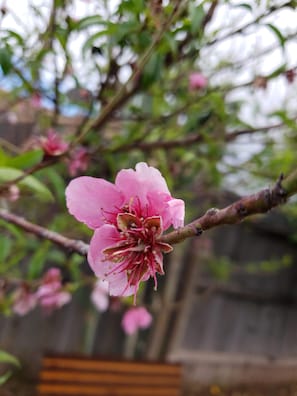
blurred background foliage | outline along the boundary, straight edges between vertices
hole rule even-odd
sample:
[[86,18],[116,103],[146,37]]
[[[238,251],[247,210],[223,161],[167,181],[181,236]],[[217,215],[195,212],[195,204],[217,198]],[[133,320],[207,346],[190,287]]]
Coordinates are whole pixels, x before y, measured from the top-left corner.
[[[87,170],[78,173],[113,180],[119,169],[133,167],[138,161],[145,161],[161,170],[174,196],[186,200],[188,222],[212,205],[221,190],[230,190],[237,194],[247,195],[265,186],[272,186],[281,173],[288,174],[296,167],[296,69],[297,65],[296,36],[296,1],[288,1],[195,1],[124,0],[120,1],[46,0],[24,2],[20,11],[13,2],[2,2],[0,20],[1,32],[0,56],[1,78],[0,116],[3,124],[1,128],[0,173],[2,206],[35,222],[69,237],[89,240],[91,233],[86,227],[76,222],[66,211],[64,193],[65,187],[71,178],[68,167],[72,150],[81,146],[87,151],[89,160]],[[1,220],[0,261],[0,276],[6,278],[18,278],[30,281],[40,278],[46,267],[55,266],[62,268],[66,280],[72,280],[75,286],[83,280],[83,258],[28,235],[15,226]],[[71,145],[64,155],[48,158],[33,140],[45,135],[50,127]],[[31,134],[21,141],[12,141],[4,125],[19,125],[31,123]],[[222,279],[227,277],[233,265],[227,258],[208,265],[210,270]],[[6,183],[20,187],[20,197],[14,202],[7,200]],[[207,80],[201,87],[191,85],[190,76],[197,72]],[[263,263],[259,266],[265,270],[289,263],[285,256],[281,263]],[[297,211],[294,203],[285,209],[291,219],[296,219]],[[10,300],[2,299],[1,308],[4,313],[10,313]]]

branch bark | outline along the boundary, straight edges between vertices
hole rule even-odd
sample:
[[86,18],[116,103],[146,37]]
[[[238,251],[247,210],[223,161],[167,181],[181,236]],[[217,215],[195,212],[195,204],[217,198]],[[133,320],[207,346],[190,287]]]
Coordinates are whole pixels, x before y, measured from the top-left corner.
[[[200,235],[207,230],[225,224],[235,224],[252,215],[267,212],[273,208],[286,202],[289,197],[297,193],[297,170],[284,179],[282,174],[273,188],[264,189],[257,193],[240,199],[232,204],[222,209],[212,208],[207,211],[204,215],[183,227],[162,236],[160,240],[165,243],[174,244],[179,243],[187,238]],[[51,231],[38,225],[34,224],[19,216],[0,208],[0,218],[21,228],[26,231],[35,235],[41,238],[49,240],[63,248],[77,253],[83,256],[87,256],[89,245],[79,240],[70,239],[56,232]]]
[[28,221],[22,217],[9,212],[3,209],[0,209],[0,218],[12,224],[16,225],[26,231],[35,235],[40,238],[49,240],[63,248],[73,252],[75,252],[86,257],[88,250],[89,245],[79,240],[70,239],[56,232],[52,231]]
[[160,238],[162,242],[170,244],[179,243],[189,237],[198,236],[207,230],[222,225],[239,223],[245,218],[254,214],[265,213],[269,211],[273,208],[286,202],[288,198],[297,193],[297,170],[284,179],[282,174],[273,188],[264,189],[257,193],[240,199],[232,204],[222,209],[213,208],[208,210],[204,215],[185,226],[179,229],[164,235]]

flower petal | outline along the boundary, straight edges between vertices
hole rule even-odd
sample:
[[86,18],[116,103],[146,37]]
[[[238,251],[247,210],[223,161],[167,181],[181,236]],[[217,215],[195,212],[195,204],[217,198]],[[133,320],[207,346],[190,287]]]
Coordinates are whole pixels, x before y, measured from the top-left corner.
[[130,169],[126,169],[122,170],[118,173],[115,181],[115,185],[122,191],[126,199],[126,202],[129,203],[131,198],[139,197],[138,198],[143,208],[147,203],[147,193],[153,190],[164,193],[170,194],[165,180],[161,174],[156,168],[148,166],[146,163],[142,162],[136,165],[136,170]]
[[135,293],[135,286],[128,286],[128,280],[126,272],[114,273],[112,271],[118,264],[111,261],[107,261],[103,252],[103,250],[118,243],[120,239],[120,234],[114,226],[109,224],[106,224],[95,230],[94,234],[91,240],[88,255],[88,261],[96,276],[109,282],[109,294],[115,296],[129,296]]
[[176,199],[172,198],[168,203],[169,210],[171,218],[171,222],[174,228],[183,227],[184,225],[185,209],[185,205],[184,201],[180,199]]
[[106,224],[101,227],[95,230],[94,234],[91,240],[88,255],[88,261],[92,269],[97,276],[102,279],[106,279],[106,274],[112,270],[114,263],[105,260],[105,256],[103,250],[108,247],[115,245],[120,239],[120,234],[114,226],[109,224]]
[[118,296],[122,297],[129,296],[136,294],[137,290],[135,290],[135,286],[128,286],[128,280],[126,272],[121,272],[123,273],[113,274],[109,275],[108,279],[109,283],[109,291],[110,295],[114,296]]
[[96,229],[108,221],[114,223],[119,209],[123,204],[123,196],[116,186],[102,179],[84,176],[75,179],[71,181],[66,189],[66,201],[69,212],[78,220],[85,223],[90,229]]
[[155,191],[152,191],[147,194],[149,206],[149,215],[152,216],[157,214],[161,216],[162,222],[163,230],[167,230],[172,224],[176,228],[180,227],[184,225],[185,207],[183,200],[173,198],[168,194],[163,193],[159,193]]

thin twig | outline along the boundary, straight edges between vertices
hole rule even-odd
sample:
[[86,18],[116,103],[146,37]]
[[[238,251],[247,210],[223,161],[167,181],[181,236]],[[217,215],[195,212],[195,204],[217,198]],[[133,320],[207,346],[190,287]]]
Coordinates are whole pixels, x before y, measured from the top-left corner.
[[[284,179],[282,174],[274,187],[265,189],[257,193],[240,199],[234,203],[222,209],[211,208],[204,215],[185,226],[162,236],[160,241],[171,244],[179,243],[187,238],[200,235],[204,231],[225,224],[236,224],[245,218],[255,214],[268,212],[269,210],[286,202],[289,197],[297,193],[297,169]],[[50,230],[32,223],[19,216],[2,209],[0,209],[0,217],[8,222],[14,224],[28,232],[32,233],[41,238],[49,240],[64,248],[75,252],[86,257],[88,250],[88,245],[82,241],[70,239]]]
[[56,232],[52,231],[28,221],[22,217],[9,212],[3,209],[0,209],[0,218],[21,228],[26,231],[35,235],[43,239],[49,240],[54,243],[65,249],[75,252],[83,256],[86,256],[88,251],[88,245],[82,241],[78,240],[70,239]]

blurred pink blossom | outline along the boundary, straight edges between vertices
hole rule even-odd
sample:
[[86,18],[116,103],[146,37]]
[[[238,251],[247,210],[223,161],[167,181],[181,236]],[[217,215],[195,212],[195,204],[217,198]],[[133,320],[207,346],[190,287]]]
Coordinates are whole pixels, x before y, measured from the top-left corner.
[[53,310],[59,308],[68,303],[71,299],[71,294],[68,292],[63,290],[61,273],[59,268],[52,268],[47,271],[42,280],[42,283],[37,290],[36,295],[40,304],[44,309],[45,311],[49,313]]
[[9,186],[7,195],[7,199],[12,202],[14,202],[18,200],[20,196],[20,190],[17,185],[12,184],[14,185]]
[[37,299],[36,295],[29,290],[29,288],[25,285],[23,285],[16,289],[12,296],[13,302],[12,308],[13,312],[14,312],[19,315],[22,316],[26,315],[27,313],[35,308],[37,304]]
[[136,295],[140,282],[148,280],[150,277],[154,278],[156,289],[157,285],[156,273],[164,274],[163,265],[163,254],[172,251],[171,246],[158,240],[162,233],[172,225],[177,228],[183,225],[184,219],[184,202],[171,196],[165,180],[157,169],[149,166],[145,163],[137,163],[135,172],[132,168],[121,170],[116,177],[115,185],[104,180],[91,177],[80,177],[71,181],[66,190],[66,198],[68,210],[76,219],[85,223],[95,231],[91,241],[88,256],[89,263],[96,275],[100,278],[109,281],[109,294],[117,296]]
[[122,326],[126,334],[131,335],[135,333],[140,329],[145,329],[149,327],[151,325],[152,321],[152,317],[150,313],[143,307],[135,307],[128,309],[124,314],[122,320]]
[[8,188],[0,194],[0,197],[2,197],[6,199],[11,202],[14,202],[18,200],[20,196],[20,190],[18,186],[14,184],[8,186]]
[[46,137],[41,137],[40,140],[41,147],[46,155],[49,156],[58,156],[64,153],[68,150],[69,145],[60,137],[54,129],[49,129]]
[[90,157],[86,148],[82,147],[78,147],[70,153],[70,157],[68,161],[68,167],[69,173],[72,177],[76,176],[79,171],[86,171],[89,165]]
[[32,107],[37,109],[41,108],[41,100],[42,98],[40,93],[36,91],[37,92],[35,92],[31,95],[30,102],[32,106]]
[[109,305],[108,286],[108,282],[105,281],[100,279],[95,284],[93,290],[91,294],[91,300],[95,306],[98,310],[98,311],[102,312],[106,311]]
[[208,81],[206,77],[201,73],[197,72],[194,72],[190,74],[189,79],[189,89],[192,90],[198,90],[206,87],[208,83]]

